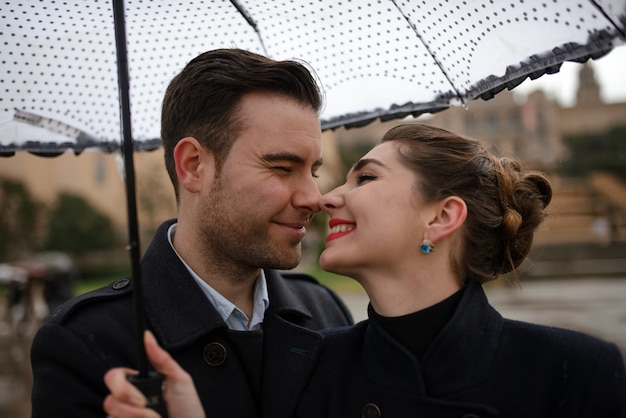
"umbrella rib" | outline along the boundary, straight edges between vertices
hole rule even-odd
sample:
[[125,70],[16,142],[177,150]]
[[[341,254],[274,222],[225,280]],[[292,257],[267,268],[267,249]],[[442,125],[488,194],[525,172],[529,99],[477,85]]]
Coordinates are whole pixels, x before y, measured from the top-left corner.
[[439,68],[446,79],[463,105],[465,106],[466,104],[464,97],[458,90],[440,61],[439,61],[426,42],[425,42],[417,28],[413,23],[410,18],[406,15],[400,6],[396,2],[396,0],[392,0],[392,2],[396,8],[407,22],[412,29],[435,63]]
[[97,139],[88,133],[66,123],[30,112],[15,108],[15,113],[12,120],[18,121],[37,127],[43,128],[58,134],[64,135],[81,143],[96,143]]
[[602,14],[613,26],[617,31],[621,34],[622,38],[626,38],[626,33],[623,27],[620,27],[611,17],[608,13],[606,13],[602,6],[596,1],[594,0],[590,0],[590,1]]
[[236,0],[230,0],[231,4],[236,8],[239,13],[254,30],[256,33],[262,47],[265,55],[267,56],[268,54],[265,46],[259,29],[255,21],[245,8]]

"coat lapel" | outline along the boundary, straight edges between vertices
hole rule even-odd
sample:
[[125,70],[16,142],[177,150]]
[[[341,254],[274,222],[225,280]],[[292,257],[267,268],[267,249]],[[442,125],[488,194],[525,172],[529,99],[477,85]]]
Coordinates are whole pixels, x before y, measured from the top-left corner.
[[221,318],[170,246],[167,236],[167,230],[174,220],[162,224],[157,231],[153,240],[147,249],[141,263],[143,278],[143,290],[146,315],[158,341],[168,350],[176,349],[189,344],[209,333],[219,328],[224,328],[225,324]]
[[367,331],[364,350],[366,358],[382,359],[370,363],[370,378],[376,381],[385,382],[401,391],[411,388],[412,392],[419,396],[444,397],[479,384],[488,378],[495,356],[503,324],[502,317],[489,305],[480,284],[470,282],[467,287],[453,317],[431,344],[420,361],[411,353],[398,343],[376,322],[370,320],[370,326]]
[[499,343],[504,322],[500,314],[489,305],[485,294],[480,284],[470,281],[467,286],[457,309],[453,317],[429,347],[422,360],[422,370],[425,385],[428,389],[429,395],[435,397],[443,397],[483,383],[490,375],[493,363],[496,358],[497,348]]
[[307,381],[318,359],[324,338],[319,333],[291,324],[273,312],[269,312],[266,316],[264,322],[264,345],[262,399],[262,416],[274,418],[291,417],[295,410],[296,404]]
[[430,345],[420,361],[394,339],[375,321],[370,320],[365,332],[365,338],[362,347],[363,357],[358,364],[366,368],[367,389],[357,403],[379,403],[384,406],[383,416],[399,416],[415,410],[417,415],[442,417],[470,416],[497,417],[499,413],[489,406],[474,402],[458,402],[453,400],[456,394],[479,385],[487,379],[492,369],[503,321],[500,315],[490,307],[480,285],[471,283],[466,289],[453,317]]
[[322,335],[298,325],[312,317],[311,313],[298,296],[294,294],[284,281],[277,278],[278,272],[271,270],[264,271],[267,280],[270,304],[264,319],[264,343],[262,399],[262,416],[274,418],[289,417],[293,415],[297,401],[316,363],[320,353],[323,341]]

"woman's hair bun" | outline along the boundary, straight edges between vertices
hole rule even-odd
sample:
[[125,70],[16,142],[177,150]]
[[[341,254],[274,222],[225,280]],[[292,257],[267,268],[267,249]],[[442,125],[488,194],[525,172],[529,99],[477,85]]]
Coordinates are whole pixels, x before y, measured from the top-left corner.
[[503,210],[502,219],[502,235],[505,255],[500,273],[508,273],[517,267],[526,257],[532,245],[534,234],[537,228],[546,217],[546,208],[552,197],[552,189],[549,181],[545,175],[537,171],[530,170],[524,171],[519,161],[508,158],[499,158],[499,184]]

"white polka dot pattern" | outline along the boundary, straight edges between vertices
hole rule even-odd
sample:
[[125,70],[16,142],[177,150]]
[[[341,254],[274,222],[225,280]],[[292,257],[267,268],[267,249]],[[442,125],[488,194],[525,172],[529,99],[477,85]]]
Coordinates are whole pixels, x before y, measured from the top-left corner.
[[[327,98],[322,117],[324,128],[362,125],[376,118],[388,119],[438,110],[480,98],[488,99],[504,88],[512,88],[525,79],[557,71],[561,63],[568,60],[584,61],[602,55],[625,40],[626,0],[585,1],[581,0],[373,0],[355,1],[330,0],[170,1],[125,0],[133,135],[137,148],[159,147],[160,104],[167,83],[190,59],[207,50],[222,47],[241,47],[278,59],[301,59],[314,69]],[[117,149],[121,136],[113,14],[110,0],[1,1],[0,7],[0,155],[23,149],[40,152],[69,148],[79,151],[98,142],[107,150]],[[235,6],[235,2],[257,26],[258,33]]]

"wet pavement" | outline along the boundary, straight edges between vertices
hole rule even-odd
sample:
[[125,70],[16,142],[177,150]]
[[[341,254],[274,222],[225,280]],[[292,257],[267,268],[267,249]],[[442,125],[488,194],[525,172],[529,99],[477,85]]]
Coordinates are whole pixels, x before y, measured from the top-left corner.
[[0,322],[0,418],[25,418],[30,417],[30,392],[32,384],[31,371],[29,359],[29,352],[34,328],[28,323],[15,322],[9,321],[3,316]]
[[[582,331],[617,344],[626,359],[626,278],[588,278],[571,280],[567,279],[553,280],[528,281],[523,284],[521,289],[512,287],[504,283],[487,286],[487,296],[494,307],[505,317],[537,323],[568,328]],[[0,418],[26,418],[30,416],[30,400],[31,376],[28,353],[33,332],[33,323],[14,324],[6,320],[6,315],[0,315]],[[357,320],[365,319],[368,300],[364,292],[345,292],[340,294]]]

